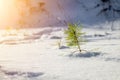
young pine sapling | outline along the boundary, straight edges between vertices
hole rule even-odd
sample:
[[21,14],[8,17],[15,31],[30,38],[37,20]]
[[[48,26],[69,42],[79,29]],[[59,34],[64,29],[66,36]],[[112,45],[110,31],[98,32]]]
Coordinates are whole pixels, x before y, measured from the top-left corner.
[[78,49],[80,53],[82,52],[81,47],[82,42],[84,42],[83,37],[82,39],[82,35],[85,34],[81,32],[82,28],[83,27],[76,25],[78,24],[68,24],[68,28],[69,29],[65,30],[67,45],[70,46],[77,46]]

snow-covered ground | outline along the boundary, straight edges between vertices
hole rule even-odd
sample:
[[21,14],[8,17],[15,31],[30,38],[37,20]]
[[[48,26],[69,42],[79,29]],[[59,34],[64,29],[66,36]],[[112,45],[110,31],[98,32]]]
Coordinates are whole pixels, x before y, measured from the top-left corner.
[[[75,53],[73,54],[71,53],[77,49],[74,47],[70,48],[66,47],[65,41],[65,37],[63,31],[63,29],[59,28],[47,28],[45,29],[38,29],[18,30],[11,30],[7,31],[3,30],[0,31],[0,80],[120,80],[120,31],[114,31],[102,30],[83,28],[83,32],[87,33],[83,36],[87,41],[83,46],[82,44],[81,48],[88,51],[81,54]],[[58,45],[57,44],[60,40],[61,37],[61,45],[65,47],[62,49],[58,49]]]

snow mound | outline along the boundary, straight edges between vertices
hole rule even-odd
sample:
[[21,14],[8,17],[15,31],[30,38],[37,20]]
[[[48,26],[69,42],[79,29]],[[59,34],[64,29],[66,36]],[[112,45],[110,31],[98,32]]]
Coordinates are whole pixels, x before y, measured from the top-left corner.
[[7,76],[5,77],[12,78],[13,77],[17,79],[18,80],[19,80],[18,77],[23,77],[24,79],[29,78],[36,78],[41,76],[45,74],[41,72],[28,72],[14,71],[4,70],[0,69],[0,74],[2,74],[2,76]]
[[67,56],[72,57],[76,57],[85,58],[96,57],[101,55],[103,53],[97,52],[87,52],[83,53],[72,53]]
[[111,61],[120,62],[120,58],[112,57],[114,58],[106,58],[105,61]]

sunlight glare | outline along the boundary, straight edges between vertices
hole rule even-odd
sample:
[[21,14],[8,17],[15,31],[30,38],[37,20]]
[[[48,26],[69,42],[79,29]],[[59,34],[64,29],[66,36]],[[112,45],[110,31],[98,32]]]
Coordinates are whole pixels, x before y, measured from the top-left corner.
[[17,14],[17,13],[15,5],[14,0],[0,0],[0,28],[5,28],[5,27],[10,25],[11,26],[14,24],[17,19],[16,20],[17,16],[16,18]]

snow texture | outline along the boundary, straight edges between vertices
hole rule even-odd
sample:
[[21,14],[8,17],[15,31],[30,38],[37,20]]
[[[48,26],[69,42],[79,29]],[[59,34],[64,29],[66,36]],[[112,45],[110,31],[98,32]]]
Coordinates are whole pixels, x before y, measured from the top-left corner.
[[[67,47],[65,42],[65,38],[64,34],[63,29],[59,28],[45,28],[41,29],[34,29],[20,30],[16,32],[14,31],[9,32],[9,35],[5,30],[1,30],[0,39],[0,80],[120,80],[120,36],[119,31],[110,31],[106,30],[92,29],[85,28],[84,27],[83,32],[87,32],[86,33],[83,37],[88,41],[83,45],[80,47],[84,50],[87,50],[81,53],[75,52],[73,55],[72,51],[73,52],[77,49],[76,47],[72,47],[59,49],[57,42],[59,39],[61,39],[61,45]],[[33,38],[37,36],[38,38]],[[50,39],[52,38],[50,37],[56,37],[54,38]],[[30,37],[31,38],[26,38],[26,37]],[[44,32],[48,31],[48,33]],[[57,39],[59,38],[58,37],[62,37],[61,38]],[[11,40],[16,39],[13,41]],[[5,36],[2,35],[7,35]]]

